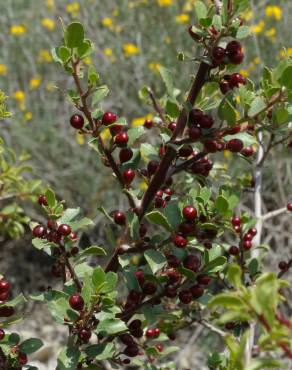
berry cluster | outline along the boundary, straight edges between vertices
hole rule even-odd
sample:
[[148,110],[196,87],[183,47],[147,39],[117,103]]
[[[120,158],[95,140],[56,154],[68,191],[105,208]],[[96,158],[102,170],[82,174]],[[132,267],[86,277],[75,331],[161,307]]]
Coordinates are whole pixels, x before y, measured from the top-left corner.
[[227,44],[226,49],[219,46],[215,47],[213,50],[212,56],[213,66],[216,67],[224,63],[225,64],[233,64],[238,65],[242,63],[244,58],[244,55],[241,44],[237,41],[233,40]]
[[0,317],[9,317],[13,315],[15,311],[13,306],[5,305],[6,302],[9,298],[11,288],[11,284],[5,279],[3,277],[0,281],[0,306],[1,304],[0,311]]
[[225,94],[229,91],[235,88],[238,88],[241,84],[244,85],[246,84],[246,80],[244,76],[243,76],[239,73],[234,73],[230,75],[224,75],[221,81],[220,82],[220,89],[223,94]]
[[92,335],[92,330],[91,326],[96,326],[98,322],[96,321],[90,321],[85,325],[84,326],[86,312],[84,309],[84,305],[85,305],[84,301],[82,297],[79,293],[74,293],[76,294],[72,294],[69,298],[69,303],[71,308],[79,312],[80,314],[79,318],[78,318],[74,324],[74,328],[72,329],[72,333],[76,335],[78,335],[79,340],[83,343],[88,343]]
[[233,216],[231,220],[231,223],[236,233],[240,235],[240,240],[239,247],[235,246],[231,246],[229,250],[229,254],[235,256],[239,254],[241,249],[247,251],[251,249],[252,247],[252,241],[254,237],[255,237],[257,233],[257,229],[254,227],[249,229],[246,233],[242,234],[242,227],[241,222],[242,224],[241,218],[238,216]]

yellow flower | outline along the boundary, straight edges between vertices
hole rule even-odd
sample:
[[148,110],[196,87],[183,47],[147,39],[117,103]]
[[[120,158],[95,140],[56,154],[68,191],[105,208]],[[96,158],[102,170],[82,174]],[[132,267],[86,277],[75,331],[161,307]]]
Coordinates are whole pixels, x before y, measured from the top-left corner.
[[41,82],[41,78],[40,76],[36,76],[34,77],[30,80],[30,81],[29,85],[31,90],[38,88]]
[[55,28],[55,24],[54,20],[53,20],[49,18],[43,18],[41,21],[42,26],[50,31],[53,31]]
[[111,137],[110,130],[108,129],[106,129],[102,131],[100,135],[103,140],[105,140]]
[[13,97],[17,102],[19,104],[19,108],[22,110],[26,109],[25,108],[25,95],[24,91],[20,90],[18,90],[13,93]]
[[104,17],[106,18],[103,18],[101,22],[102,26],[106,27],[110,27],[108,28],[112,27],[113,23],[113,22],[112,18],[108,17]]
[[139,188],[142,190],[146,190],[148,188],[148,184],[144,181],[143,181],[139,184]]
[[240,75],[241,73],[244,77],[248,77],[249,75],[249,71],[245,69],[241,69],[240,71]]
[[175,17],[177,23],[182,23],[180,24],[188,23],[190,18],[188,14],[180,14]]
[[51,10],[54,9],[55,5],[54,0],[46,0],[46,7]]
[[51,54],[48,50],[44,49],[41,49],[38,56],[38,62],[52,62],[53,59]]
[[148,64],[148,68],[154,72],[159,73],[159,72],[161,65],[159,62],[151,62]]
[[149,120],[153,119],[153,115],[151,114],[147,114],[146,116],[134,118],[131,123],[131,125],[135,127],[140,126],[142,126],[144,123],[146,119],[151,119]]
[[243,13],[242,17],[243,15],[243,19],[245,19],[247,21],[251,20],[253,17],[253,12],[250,10],[246,11],[245,13]]
[[265,36],[266,36],[274,40],[275,40],[276,33],[276,29],[273,27],[269,29],[265,32]]
[[266,16],[272,18],[277,19],[275,20],[280,21],[282,17],[282,9],[278,6],[267,6],[265,9]]
[[17,25],[14,25],[10,27],[10,32],[13,36],[14,35],[18,36],[24,34],[26,31],[26,27],[24,25],[20,25],[21,24]]
[[0,75],[6,75],[7,73],[7,66],[4,64],[0,64]]
[[292,47],[289,48],[285,49],[282,49],[280,52],[280,57],[283,58],[290,56],[292,56]]
[[240,103],[240,97],[238,94],[235,98],[236,101],[239,105]]
[[260,64],[260,58],[258,57],[257,56],[254,60],[254,62],[256,65]]
[[71,14],[72,16],[76,16],[78,13],[80,9],[80,4],[77,2],[72,2],[74,3],[70,3],[66,5],[66,9],[67,13]]
[[76,141],[79,145],[84,145],[85,143],[85,139],[84,135],[78,132],[77,132],[75,137]]
[[85,57],[83,60],[84,64],[89,65],[93,64],[92,63],[92,61],[91,57]]
[[187,0],[183,7],[183,11],[186,12],[191,12],[194,8],[194,7],[196,0]]
[[20,90],[18,90],[13,93],[13,97],[16,101],[21,102],[23,102],[25,99],[25,95],[24,91]]
[[157,0],[157,2],[160,7],[164,7],[171,6],[173,4],[173,0]]
[[223,154],[224,152],[224,157],[228,158],[231,157],[231,152],[227,150],[224,150]]
[[123,50],[124,54],[126,57],[130,57],[130,56],[138,54],[140,51],[140,49],[135,45],[131,43],[125,43],[123,46]]
[[28,111],[24,113],[24,119],[27,121],[31,121],[33,116],[32,113],[33,112]]
[[261,33],[263,30],[265,26],[265,22],[261,20],[258,24],[255,24],[251,26],[251,32],[257,33]]
[[113,55],[113,50],[110,48],[105,48],[103,51],[104,55],[108,56],[109,57]]

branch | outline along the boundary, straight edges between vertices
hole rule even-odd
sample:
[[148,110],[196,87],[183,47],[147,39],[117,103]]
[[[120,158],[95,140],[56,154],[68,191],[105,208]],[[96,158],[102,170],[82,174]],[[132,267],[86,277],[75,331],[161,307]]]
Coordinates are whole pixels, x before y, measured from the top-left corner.
[[287,207],[283,207],[283,208],[278,209],[267,213],[261,217],[262,221],[264,221],[279,215],[285,213],[287,211]]
[[163,123],[166,123],[166,120],[164,115],[163,110],[159,104],[157,102],[153,92],[151,89],[148,89],[148,92],[154,108],[155,110],[158,114]]
[[221,13],[222,5],[222,1],[218,0],[213,0],[216,10],[217,14],[220,14]]
[[65,264],[68,269],[72,279],[74,282],[79,292],[82,290],[82,285],[75,272],[74,269],[71,264],[67,257],[66,257]]
[[223,338],[227,335],[227,333],[216,327],[204,320],[198,320],[200,321],[196,321],[196,322],[212,331],[212,332],[216,333]]

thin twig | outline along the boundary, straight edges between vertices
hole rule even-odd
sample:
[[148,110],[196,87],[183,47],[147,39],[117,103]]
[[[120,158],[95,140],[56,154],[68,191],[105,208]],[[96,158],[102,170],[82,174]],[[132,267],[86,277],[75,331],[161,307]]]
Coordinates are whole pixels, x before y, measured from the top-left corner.
[[162,108],[158,103],[154,95],[154,92],[150,89],[148,89],[148,92],[154,108],[155,110],[158,114],[163,123],[166,123],[166,119],[164,115],[163,109]]
[[277,216],[286,212],[287,211],[287,207],[283,207],[283,208],[278,209],[267,213],[261,217],[262,221],[265,221],[269,219]]

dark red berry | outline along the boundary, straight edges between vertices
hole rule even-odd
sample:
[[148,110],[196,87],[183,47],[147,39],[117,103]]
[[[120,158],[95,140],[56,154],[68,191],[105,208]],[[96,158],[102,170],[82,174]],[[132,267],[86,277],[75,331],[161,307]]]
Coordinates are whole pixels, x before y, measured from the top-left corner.
[[157,170],[159,166],[159,162],[155,160],[153,160],[148,163],[147,168],[148,173],[150,176],[154,174]]
[[78,254],[79,250],[79,248],[75,246],[73,247],[72,247],[71,251],[71,255],[74,256]]
[[11,285],[7,280],[3,279],[1,279],[0,282],[0,291],[1,293],[6,292],[7,292],[11,289]]
[[183,263],[184,267],[195,272],[197,272],[199,269],[201,263],[199,257],[198,257],[194,255],[188,255],[185,259]]
[[228,81],[224,80],[221,80],[219,86],[220,86],[220,90],[224,95],[231,90],[232,90],[232,89]]
[[234,322],[230,322],[225,324],[225,329],[230,330],[234,329],[236,325]]
[[82,329],[78,334],[79,338],[85,343],[88,343],[89,339],[90,339],[92,334],[90,329],[84,328],[86,329]]
[[130,169],[126,169],[128,170],[125,170],[122,174],[125,184],[129,185],[133,181],[135,177],[135,173],[134,170]]
[[134,274],[140,285],[141,285],[145,282],[145,278],[144,273],[142,270],[137,270]]
[[69,236],[70,240],[75,241],[78,239],[78,234],[75,232],[71,232]]
[[244,156],[247,157],[249,157],[253,155],[254,153],[254,151],[252,147],[250,145],[249,147],[243,148],[240,153]]
[[71,126],[76,129],[82,129],[84,124],[84,120],[83,116],[78,114],[75,114],[71,116],[70,121]]
[[69,303],[71,307],[75,310],[80,311],[83,309],[84,305],[84,301],[81,295],[77,293],[72,295],[71,295],[69,299]]
[[185,304],[189,304],[192,300],[193,297],[191,291],[189,290],[184,290],[180,292],[179,293],[179,299],[181,303]]
[[128,134],[125,132],[120,132],[115,136],[115,140],[114,140],[117,146],[122,147],[126,146],[129,139]]
[[119,211],[115,211],[117,212],[114,212],[113,219],[114,217],[114,222],[119,225],[125,225],[126,221],[126,218],[124,213]]
[[5,292],[0,293],[0,302],[4,302],[8,300],[9,296],[9,291]]
[[253,237],[257,234],[257,230],[254,226],[252,229],[251,227],[248,231],[248,233],[252,235]]
[[119,337],[119,338],[123,344],[127,345],[128,346],[135,345],[135,343],[134,339],[130,334],[126,333],[125,334],[121,334]]
[[14,308],[15,307],[9,306],[3,306],[1,307],[0,308],[0,317],[9,317],[13,315],[15,311]]
[[128,326],[131,331],[141,329],[142,324],[141,320],[137,319],[132,321],[131,322]]
[[214,120],[211,116],[207,115],[205,115],[201,118],[200,123],[200,127],[206,129],[210,129],[214,124]]
[[189,138],[194,141],[198,140],[201,136],[202,133],[200,128],[195,126],[191,127],[190,127],[188,131]]
[[161,158],[165,155],[166,151],[166,150],[164,146],[160,146],[159,153],[159,157]]
[[292,202],[290,203],[288,203],[287,206],[287,210],[291,212],[292,212]]
[[45,195],[41,194],[38,199],[38,201],[39,205],[43,206],[47,206],[48,205]]
[[122,131],[124,126],[122,125],[114,125],[110,127],[110,132],[112,136],[116,136],[117,135]]
[[123,163],[128,162],[133,156],[133,151],[129,148],[122,148],[120,151],[119,156],[120,162]]
[[242,140],[238,139],[232,139],[228,141],[226,145],[226,149],[232,152],[240,152],[243,148],[244,145],[243,144]]
[[157,288],[156,284],[152,282],[147,282],[143,285],[142,289],[144,294],[148,295],[152,295],[156,293]]
[[179,266],[181,262],[179,258],[174,255],[167,255],[167,261],[169,266],[174,268]]
[[147,233],[148,229],[146,225],[142,223],[141,223],[139,227],[139,234],[141,238],[144,238]]
[[224,58],[225,58],[226,52],[224,48],[218,46],[213,49],[212,58],[213,56],[213,62],[215,62],[215,65],[218,65],[223,62]]
[[137,303],[141,300],[142,296],[142,293],[135,290],[130,290],[128,297],[128,300],[133,301],[131,302]]
[[204,150],[209,153],[214,153],[218,151],[219,149],[219,147],[216,141],[214,140],[206,140],[204,143]]
[[177,289],[174,287],[169,286],[165,288],[165,296],[169,298],[175,298],[177,295]]
[[192,146],[188,145],[189,146],[185,146],[180,149],[178,153],[179,157],[187,158],[191,155],[193,154],[193,150]]
[[196,230],[196,228],[195,224],[189,221],[183,221],[179,226],[179,230],[183,235],[184,236],[194,235]]
[[283,271],[287,271],[289,267],[288,263],[284,261],[280,261],[278,265],[279,269]]
[[239,226],[241,225],[241,221],[240,217],[236,216],[233,216],[231,220],[232,225],[235,226]]
[[123,359],[122,362],[124,365],[127,365],[131,363],[130,359]]
[[205,274],[199,274],[197,277],[197,282],[202,285],[207,285],[205,286],[209,285],[212,279],[209,275]]
[[32,231],[34,237],[39,238],[41,238],[45,236],[46,235],[46,231],[47,231],[45,227],[41,225],[38,225],[34,227]]
[[145,334],[147,338],[154,338],[155,336],[155,329],[148,329]]
[[204,117],[204,113],[199,109],[192,109],[189,116],[189,121],[191,124],[196,125],[200,124],[203,117]]
[[171,285],[179,282],[181,278],[181,274],[178,271],[174,270],[170,270],[166,272],[166,276],[167,276],[169,280],[169,284],[171,284]]
[[253,238],[254,237],[250,234],[248,233],[244,235],[243,238],[245,240],[249,240],[250,242]]
[[252,245],[252,242],[249,240],[244,240],[243,243],[243,247],[246,251],[247,250],[251,249]]
[[124,351],[123,353],[127,356],[130,357],[135,357],[139,354],[139,350],[138,346],[130,345],[132,346],[127,346]]
[[242,230],[240,225],[238,225],[234,226],[234,228],[235,232],[239,234],[239,232],[240,234]]
[[238,51],[242,51],[242,47],[240,43],[238,41],[234,40],[230,42],[229,42],[226,47],[226,49],[227,53],[232,54],[234,54],[238,52]]
[[115,121],[116,123],[117,118],[116,114],[115,114],[111,112],[105,112],[103,115],[102,120],[102,124],[105,125],[110,125],[114,123]]
[[242,51],[238,51],[238,52],[234,54],[230,54],[229,57],[230,62],[233,64],[238,65],[242,63],[244,59],[244,53]]
[[240,84],[246,84],[246,79],[239,73],[234,73],[230,75],[230,80],[228,81],[230,85],[232,88],[237,87],[239,87]]
[[188,205],[183,208],[183,215],[185,219],[189,221],[193,221],[197,216],[197,212],[196,208],[190,205]]
[[176,246],[176,247],[180,248],[184,248],[186,247],[188,243],[187,238],[186,240],[183,236],[179,235],[174,235],[173,237],[173,241]]
[[70,226],[66,224],[61,224],[58,228],[58,233],[64,236],[69,236],[71,234],[72,230]]
[[18,357],[18,361],[21,366],[23,366],[27,364],[28,360],[27,355],[25,353],[21,352],[19,352]]
[[4,339],[5,335],[5,331],[4,330],[0,328],[0,341]]
[[176,126],[176,122],[171,122],[170,124],[169,122],[168,129],[173,132],[175,130]]
[[239,254],[239,248],[236,246],[231,246],[229,250],[229,254],[235,256]]
[[192,295],[192,297],[196,299],[197,298],[201,297],[204,293],[204,288],[199,285],[192,285],[194,286],[190,287],[190,291]]
[[188,28],[188,32],[192,39],[197,42],[200,40],[201,40],[201,36],[200,36],[193,31],[193,26],[191,26]]
[[144,127],[148,129],[151,129],[153,126],[153,121],[149,119],[146,119],[144,122]]

